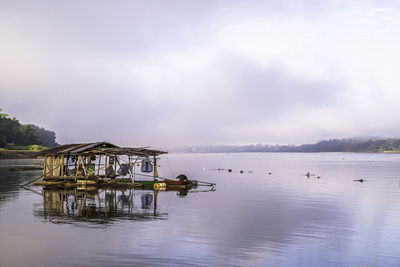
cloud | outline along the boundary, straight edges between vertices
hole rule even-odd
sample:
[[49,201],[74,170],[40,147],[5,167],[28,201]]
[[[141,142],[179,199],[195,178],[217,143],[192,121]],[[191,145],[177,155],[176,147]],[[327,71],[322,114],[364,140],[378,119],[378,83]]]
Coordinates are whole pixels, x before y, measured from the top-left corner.
[[313,142],[323,138],[337,137],[374,132],[384,135],[394,135],[398,129],[395,122],[400,115],[397,109],[400,60],[397,50],[400,40],[395,23],[400,8],[393,3],[377,4],[363,4],[357,1],[328,3],[307,1],[294,5],[286,1],[240,3],[228,1],[214,2],[181,1],[123,2],[114,6],[106,2],[65,2],[18,5],[12,1],[4,1],[0,13],[1,54],[0,70],[1,108],[25,122],[34,123],[56,131],[59,143],[99,140],[107,140],[126,145],[173,145],[196,144]]
[[[168,122],[162,130],[165,135],[179,136],[178,140],[186,140],[192,143],[201,142],[212,143],[216,142],[235,143],[245,140],[244,142],[249,142],[256,139],[265,138],[273,127],[289,119],[295,113],[302,114],[323,108],[327,105],[335,106],[343,87],[338,83],[314,80],[304,80],[292,76],[283,69],[276,66],[265,68],[256,64],[230,55],[222,58],[212,64],[213,68],[202,76],[191,79],[192,83],[185,83],[187,90],[191,90],[191,94],[178,95],[180,102],[174,105],[175,110],[170,114],[171,118],[163,118]],[[260,130],[261,126],[268,129]]]

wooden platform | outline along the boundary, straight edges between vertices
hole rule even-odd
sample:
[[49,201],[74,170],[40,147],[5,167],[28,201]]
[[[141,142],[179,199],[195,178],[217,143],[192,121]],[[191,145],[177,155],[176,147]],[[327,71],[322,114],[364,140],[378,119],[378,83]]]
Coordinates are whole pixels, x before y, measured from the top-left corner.
[[75,181],[74,177],[67,177],[48,177],[42,181],[33,182],[35,186],[55,187],[68,189],[73,188],[83,189],[87,187],[102,188],[128,188],[143,189],[147,189],[151,190],[155,188],[154,185],[157,183],[166,183],[166,190],[187,189],[191,189],[195,183],[192,181],[187,181],[161,180],[157,181],[151,180],[139,180],[132,182],[132,180],[128,178],[112,179],[78,179]]

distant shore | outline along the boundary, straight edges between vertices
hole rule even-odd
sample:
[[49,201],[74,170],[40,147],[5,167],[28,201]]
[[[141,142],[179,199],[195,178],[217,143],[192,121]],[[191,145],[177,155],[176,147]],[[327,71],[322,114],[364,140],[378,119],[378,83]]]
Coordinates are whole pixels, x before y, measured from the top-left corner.
[[194,146],[183,148],[183,152],[223,153],[250,152],[292,152],[309,153],[332,152],[344,152],[367,153],[399,153],[400,149],[400,138],[361,137],[357,138],[333,139],[319,141],[314,144],[290,145],[265,145],[261,144],[253,145],[238,145]]
[[35,158],[36,154],[38,153],[37,151],[21,150],[0,150],[0,159],[31,159]]
[[296,154],[303,153],[307,154],[311,153],[345,153],[366,154],[400,154],[400,151],[356,151],[358,152],[350,151],[317,151],[307,152],[287,151],[288,152],[280,151],[240,151],[226,152],[222,151],[210,152],[202,152],[204,151],[198,152],[184,152],[178,151],[180,152],[174,152],[174,151],[170,153],[178,153],[199,154],[230,154],[251,153],[255,153],[253,154],[262,153],[273,153],[277,154],[284,153],[289,153]]

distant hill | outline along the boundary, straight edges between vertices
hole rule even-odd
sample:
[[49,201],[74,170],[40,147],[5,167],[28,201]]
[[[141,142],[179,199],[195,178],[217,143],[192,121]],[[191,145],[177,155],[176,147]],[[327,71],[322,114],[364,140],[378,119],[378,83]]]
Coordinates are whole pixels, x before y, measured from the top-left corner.
[[315,144],[305,144],[296,146],[294,145],[265,145],[257,144],[259,145],[236,146],[198,146],[186,148],[181,152],[208,153],[222,153],[249,152],[376,152],[400,152],[400,138],[396,138],[386,139],[377,137],[371,138],[362,138],[358,137],[356,138],[323,140]]

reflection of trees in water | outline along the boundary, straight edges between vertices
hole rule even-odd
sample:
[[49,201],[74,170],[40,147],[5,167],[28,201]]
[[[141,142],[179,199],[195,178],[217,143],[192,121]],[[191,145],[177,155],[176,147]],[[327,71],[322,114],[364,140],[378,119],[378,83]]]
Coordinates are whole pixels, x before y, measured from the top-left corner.
[[10,161],[10,164],[4,166],[0,165],[0,205],[15,198],[19,195],[20,191],[20,185],[26,181],[31,179],[36,176],[41,172],[36,170],[32,171],[9,171],[9,166],[19,166],[17,165],[10,165],[16,162],[14,161]]
[[34,212],[35,216],[41,217],[48,221],[55,223],[63,223],[86,222],[94,225],[111,223],[118,220],[150,220],[167,219],[167,214],[159,212],[157,205],[158,191],[140,191],[132,189],[124,190],[99,190],[89,191],[67,190],[53,190],[43,189],[43,201],[42,205],[35,205]]

